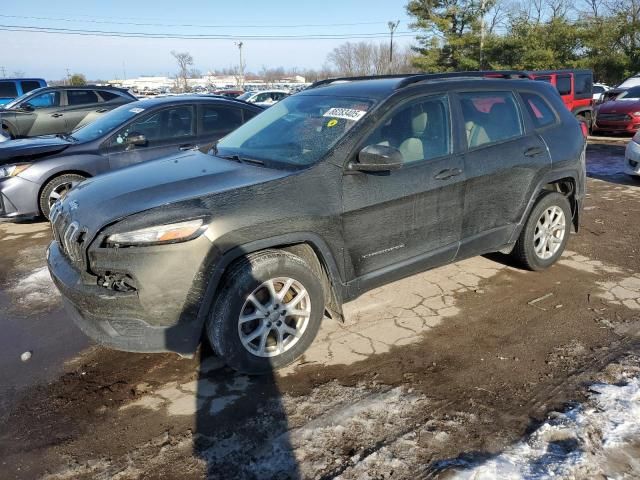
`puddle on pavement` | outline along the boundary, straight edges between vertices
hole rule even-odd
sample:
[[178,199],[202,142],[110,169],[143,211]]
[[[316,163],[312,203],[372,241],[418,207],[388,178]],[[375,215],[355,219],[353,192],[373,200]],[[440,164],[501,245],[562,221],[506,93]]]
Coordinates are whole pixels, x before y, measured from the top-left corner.
[[[24,388],[54,379],[63,369],[64,363],[90,344],[87,339],[66,314],[58,300],[54,301],[49,311],[33,316],[22,315],[13,308],[11,298],[4,292],[0,290],[0,373],[0,419],[9,412],[9,408]],[[21,355],[25,352],[31,352],[31,358],[26,362],[21,360]]]

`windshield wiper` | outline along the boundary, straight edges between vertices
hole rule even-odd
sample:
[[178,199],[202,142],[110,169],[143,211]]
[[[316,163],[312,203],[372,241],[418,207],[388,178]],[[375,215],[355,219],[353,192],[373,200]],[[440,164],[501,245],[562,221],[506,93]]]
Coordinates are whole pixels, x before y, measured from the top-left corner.
[[218,157],[235,161],[239,163],[246,163],[258,165],[264,165],[264,162],[261,160],[239,156],[238,154],[234,154],[230,155],[217,155]]
[[56,137],[61,138],[65,140],[77,141],[77,139],[71,135],[69,134],[64,133],[63,133],[56,134]]

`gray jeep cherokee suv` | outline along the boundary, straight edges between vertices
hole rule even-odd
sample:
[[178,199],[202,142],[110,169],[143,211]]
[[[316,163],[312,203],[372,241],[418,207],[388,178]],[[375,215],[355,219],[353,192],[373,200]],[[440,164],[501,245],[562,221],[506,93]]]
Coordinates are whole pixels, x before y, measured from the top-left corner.
[[324,317],[342,320],[341,304],[374,287],[440,265],[496,250],[511,254],[526,267],[537,271],[553,264],[563,252],[572,227],[577,230],[585,186],[585,132],[550,85],[522,79],[417,74],[408,76],[324,81],[273,106],[222,139],[210,154],[191,151],[87,180],[53,206],[51,217],[55,239],[48,249],[49,269],[71,315],[82,330],[102,344],[129,351],[193,353],[204,336],[231,367],[247,373],[265,372],[291,363],[311,344]]

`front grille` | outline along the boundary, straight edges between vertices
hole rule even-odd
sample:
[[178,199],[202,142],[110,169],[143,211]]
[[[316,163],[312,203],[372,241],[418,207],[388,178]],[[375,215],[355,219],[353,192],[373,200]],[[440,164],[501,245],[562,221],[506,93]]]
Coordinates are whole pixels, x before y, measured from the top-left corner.
[[70,217],[63,211],[61,207],[57,205],[51,210],[50,219],[54,237],[59,246],[61,251],[74,263],[79,264],[83,263],[84,244],[86,233],[86,229],[81,227],[77,221],[71,221]]
[[620,113],[601,113],[597,115],[597,121],[628,121],[632,119],[629,115]]
[[638,162],[630,159],[628,161],[630,166],[634,168],[636,168],[638,166]]

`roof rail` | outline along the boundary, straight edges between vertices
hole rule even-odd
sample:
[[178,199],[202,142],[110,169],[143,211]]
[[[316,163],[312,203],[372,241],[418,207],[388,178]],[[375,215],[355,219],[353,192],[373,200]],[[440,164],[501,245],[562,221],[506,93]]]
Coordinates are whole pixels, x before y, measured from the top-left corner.
[[531,79],[530,73],[518,70],[491,70],[489,71],[473,71],[430,73],[401,74],[389,75],[364,76],[346,77],[338,77],[317,81],[307,88],[312,89],[321,86],[339,82],[379,79],[402,79],[396,87],[396,89],[402,88],[408,85],[422,81],[442,78],[471,77],[496,78],[513,79]]

